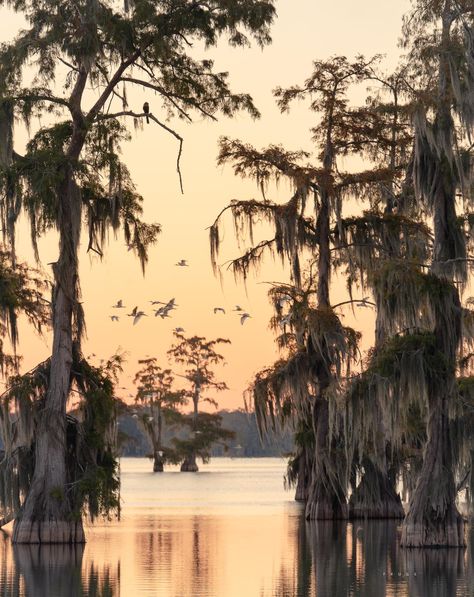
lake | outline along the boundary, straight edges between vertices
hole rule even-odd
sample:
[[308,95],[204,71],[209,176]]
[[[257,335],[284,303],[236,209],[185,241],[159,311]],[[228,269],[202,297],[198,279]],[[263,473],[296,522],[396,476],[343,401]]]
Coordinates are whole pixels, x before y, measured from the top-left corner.
[[308,523],[304,521],[302,506],[293,501],[293,492],[286,492],[283,487],[284,461],[279,459],[215,459],[198,473],[179,473],[174,467],[164,474],[152,474],[149,460],[126,458],[121,460],[123,509],[120,521],[100,521],[87,528],[88,542],[85,547],[54,546],[48,547],[22,546],[12,548],[8,536],[0,537],[0,597],[347,597],[474,597],[474,535],[470,533],[468,550],[401,550],[398,546],[399,524],[385,521],[346,523]]

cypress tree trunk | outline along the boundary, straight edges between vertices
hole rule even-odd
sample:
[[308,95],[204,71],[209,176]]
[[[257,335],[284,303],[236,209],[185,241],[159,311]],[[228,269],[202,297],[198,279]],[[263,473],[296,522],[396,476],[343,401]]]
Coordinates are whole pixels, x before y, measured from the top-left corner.
[[395,484],[388,474],[377,466],[368,458],[363,460],[364,473],[359,484],[350,497],[349,502],[349,516],[353,519],[403,519],[405,515],[400,496],[396,491]]
[[163,460],[159,452],[161,451],[154,451],[154,455],[153,472],[163,472],[164,468]]
[[[154,418],[152,424],[152,431],[153,453],[154,459],[153,468],[153,472],[163,472],[164,468],[164,464],[162,454],[162,420],[161,405],[151,403],[151,411]],[[155,432],[155,417],[157,422],[156,431],[156,435]]]
[[[431,380],[428,405],[428,436],[421,473],[416,487],[410,499],[409,511],[403,525],[401,545],[405,547],[465,547],[464,521],[457,509],[449,425],[449,406],[454,394],[456,353],[461,337],[461,306],[458,289],[453,282],[448,306],[437,305],[435,296],[435,327],[436,347],[446,360],[446,373],[442,383]],[[421,187],[432,203],[434,227],[434,253],[432,271],[441,278],[450,281],[456,279],[456,259],[463,256],[463,243],[456,216],[456,181],[452,152],[457,142],[454,122],[451,113],[452,99],[449,52],[452,46],[451,29],[455,16],[452,0],[444,0],[441,37],[443,49],[439,54],[438,93],[435,118],[432,130],[435,146],[430,145],[421,157],[430,161],[430,176],[423,178],[423,170],[419,168],[418,179],[422,181]]]
[[306,447],[303,447],[298,462],[298,475],[295,496],[295,501],[299,501],[306,502],[308,498],[311,481],[311,475],[313,463],[312,455]]
[[409,510],[403,525],[401,543],[403,547],[465,547],[464,521],[456,506],[456,493],[450,453],[448,401],[445,395],[440,393],[434,396],[430,404],[430,410],[428,426],[428,441],[425,451],[422,469],[416,488],[410,500]]
[[[180,472],[198,472],[199,468],[196,462],[196,453],[193,451],[190,455],[186,456],[184,460],[181,465]],[[198,386],[195,390],[193,401],[193,428],[194,434],[196,434],[198,421],[198,406],[200,395],[200,387]]]
[[199,468],[196,462],[196,455],[193,453],[185,458],[185,459],[182,463],[180,468],[181,472],[198,472]]
[[313,423],[315,427],[315,450],[313,472],[306,505],[306,519],[311,520],[325,520],[348,519],[348,511],[345,492],[334,472],[334,463],[329,448],[329,405],[327,400],[319,395],[315,402],[313,410]]
[[55,282],[53,302],[53,346],[49,386],[37,428],[34,475],[31,486],[22,509],[14,524],[13,543],[83,543],[85,539],[80,512],[73,512],[67,486],[68,482],[66,466],[66,407],[70,389],[70,377],[73,354],[73,338],[77,331],[73,329],[73,313],[77,307],[78,269],[78,251],[81,222],[81,195],[73,177],[72,167],[67,166],[64,173],[64,180],[59,189],[59,211],[58,218],[60,238],[60,253],[58,262],[53,266]]
[[[334,472],[334,457],[330,451],[329,404],[325,394],[331,382],[330,353],[323,339],[321,339],[321,348],[314,353],[314,367],[315,375],[318,385],[318,394],[315,399],[313,407],[313,427],[315,439],[315,449],[312,476],[306,507],[306,519],[317,520],[347,519],[348,513],[345,491]],[[318,287],[317,292],[318,308],[322,310],[330,309],[329,290],[331,266],[330,241],[330,194],[328,189],[323,187],[320,194],[320,207],[317,222],[319,251],[318,260]],[[332,131],[330,126],[327,135],[327,141],[323,163],[329,185],[332,180],[333,152],[331,137]]]

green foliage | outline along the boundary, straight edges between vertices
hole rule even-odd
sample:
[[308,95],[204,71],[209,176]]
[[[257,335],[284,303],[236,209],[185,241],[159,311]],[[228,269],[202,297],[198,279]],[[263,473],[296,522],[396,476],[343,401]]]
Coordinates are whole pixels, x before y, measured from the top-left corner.
[[171,369],[163,369],[159,366],[156,358],[149,358],[138,361],[141,366],[134,379],[137,385],[136,404],[143,406],[139,414],[135,413],[142,428],[151,442],[155,454],[159,451],[163,452],[162,461],[174,463],[180,459],[170,447],[163,445],[162,429],[164,423],[173,426],[182,425],[184,416],[179,409],[188,402],[183,390],[173,390],[174,378]]
[[222,427],[222,418],[220,414],[203,413],[199,413],[196,421],[191,414],[182,420],[191,430],[189,438],[184,440],[176,438],[172,440],[179,460],[183,460],[195,455],[201,458],[205,464],[208,462],[211,456],[211,449],[214,444],[219,443],[223,444],[226,450],[227,446],[226,440],[234,439],[235,433]]
[[[79,517],[83,510],[93,519],[98,516],[109,516],[120,509],[119,493],[120,485],[117,446],[117,417],[121,407],[114,395],[114,385],[123,360],[120,355],[116,355],[99,368],[91,365],[80,355],[76,354],[71,373],[71,384],[81,398],[67,417],[66,426],[66,452],[67,484],[64,489],[60,488],[62,499],[68,499],[72,514]],[[10,386],[2,396],[2,438],[5,448],[5,454],[0,466],[0,500],[3,510],[16,512],[28,491],[33,476],[37,425],[45,407],[45,398],[48,391],[50,363],[49,359],[26,374],[12,378]]]

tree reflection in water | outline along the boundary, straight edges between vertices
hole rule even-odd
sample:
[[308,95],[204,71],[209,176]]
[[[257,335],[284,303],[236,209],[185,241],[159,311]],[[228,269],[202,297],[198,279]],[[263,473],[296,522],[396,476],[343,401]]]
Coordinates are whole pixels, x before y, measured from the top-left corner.
[[302,517],[297,529],[297,548],[295,552],[295,571],[292,579],[282,568],[274,586],[273,597],[459,597],[474,597],[474,534],[471,530],[468,550],[460,549],[403,549],[399,548],[400,536],[400,525],[398,521],[388,520],[357,521],[353,524],[341,521],[319,521],[305,522]]
[[84,570],[83,563],[84,545],[19,545],[11,546],[9,540],[4,540],[0,547],[1,551],[0,594],[5,597],[119,597],[119,564],[114,575],[111,571],[111,567],[106,566],[101,570],[91,562]]

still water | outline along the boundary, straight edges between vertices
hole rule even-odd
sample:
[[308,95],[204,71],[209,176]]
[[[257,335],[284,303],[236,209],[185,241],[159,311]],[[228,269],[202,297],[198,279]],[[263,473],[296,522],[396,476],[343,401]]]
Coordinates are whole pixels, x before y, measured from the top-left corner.
[[301,508],[283,488],[282,479],[285,463],[278,459],[214,459],[197,474],[172,471],[154,475],[147,459],[122,459],[122,492],[123,508],[121,521],[101,522],[87,529],[88,542],[84,548],[23,546],[12,548],[8,537],[0,538],[0,597],[330,597],[474,597],[474,538],[471,533],[468,550],[403,551],[398,548],[399,528],[391,522],[349,523],[305,523]]

